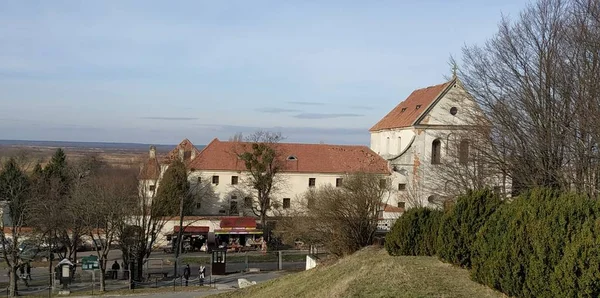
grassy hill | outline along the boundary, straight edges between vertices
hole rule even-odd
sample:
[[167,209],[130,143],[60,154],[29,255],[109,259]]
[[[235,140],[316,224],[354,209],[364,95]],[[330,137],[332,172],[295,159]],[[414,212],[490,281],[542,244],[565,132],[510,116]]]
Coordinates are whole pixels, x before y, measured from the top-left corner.
[[327,266],[320,266],[311,270],[285,276],[247,288],[210,297],[242,297],[246,298],[259,297],[371,297],[466,297],[471,298],[478,297],[505,297],[505,296],[484,286],[470,280],[468,271],[441,262],[434,257],[390,257],[384,249],[367,248]]

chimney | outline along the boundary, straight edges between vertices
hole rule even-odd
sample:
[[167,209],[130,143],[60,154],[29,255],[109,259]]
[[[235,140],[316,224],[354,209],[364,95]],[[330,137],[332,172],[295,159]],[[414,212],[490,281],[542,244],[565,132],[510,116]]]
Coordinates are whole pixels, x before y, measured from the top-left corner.
[[185,149],[181,147],[179,147],[179,157],[180,161],[182,161],[183,163],[184,159]]
[[190,161],[191,160],[195,159],[196,155],[196,152],[193,147],[191,153],[191,157]]
[[149,154],[149,159],[150,157],[152,159],[156,157],[156,147],[152,145],[151,147],[150,145]]

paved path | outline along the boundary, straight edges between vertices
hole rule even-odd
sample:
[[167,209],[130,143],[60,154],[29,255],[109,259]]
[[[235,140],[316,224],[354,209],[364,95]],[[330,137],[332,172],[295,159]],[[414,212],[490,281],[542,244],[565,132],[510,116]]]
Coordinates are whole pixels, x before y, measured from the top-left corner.
[[[267,272],[265,273],[241,273],[224,276],[217,276],[215,277],[218,282],[215,286],[215,289],[194,291],[178,291],[158,293],[153,294],[143,293],[136,294],[135,291],[131,294],[126,294],[127,297],[153,297],[176,298],[187,298],[204,297],[217,294],[236,290],[238,287],[237,278],[244,278],[250,281],[250,282],[255,281],[259,283],[282,276],[288,273],[280,272]],[[121,297],[126,295],[112,295],[108,294],[103,297]],[[80,298],[89,297],[93,296],[73,296],[77,293],[73,293],[71,296]]]

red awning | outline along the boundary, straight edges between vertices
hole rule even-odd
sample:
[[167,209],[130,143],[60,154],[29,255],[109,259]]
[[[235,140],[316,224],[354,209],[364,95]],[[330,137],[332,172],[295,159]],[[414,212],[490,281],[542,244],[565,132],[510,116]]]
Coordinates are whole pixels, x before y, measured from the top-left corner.
[[[184,233],[193,233],[204,234],[209,232],[209,227],[205,226],[185,226],[183,230]],[[173,233],[178,233],[180,229],[180,227],[179,226],[175,226],[173,231],[175,232]]]
[[222,217],[220,223],[220,227],[223,228],[249,228],[253,229],[256,228],[256,220],[252,217]]

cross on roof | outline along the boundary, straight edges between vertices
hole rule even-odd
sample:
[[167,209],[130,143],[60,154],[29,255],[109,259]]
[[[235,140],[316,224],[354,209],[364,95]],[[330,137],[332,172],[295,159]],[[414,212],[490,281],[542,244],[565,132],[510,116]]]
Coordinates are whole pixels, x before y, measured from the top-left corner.
[[453,63],[452,71],[453,73],[453,78],[456,78],[457,74],[457,68],[458,68],[456,63]]

